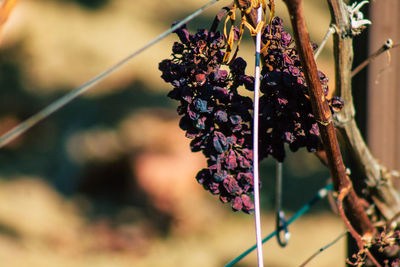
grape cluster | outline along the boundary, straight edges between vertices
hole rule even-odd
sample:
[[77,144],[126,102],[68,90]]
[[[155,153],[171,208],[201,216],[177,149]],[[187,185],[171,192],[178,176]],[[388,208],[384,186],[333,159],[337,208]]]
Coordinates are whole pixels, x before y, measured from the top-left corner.
[[[260,136],[262,145],[261,150],[264,156],[271,155],[281,163],[285,157],[285,151],[284,144],[287,143],[292,151],[296,151],[301,147],[305,147],[311,152],[317,151],[321,144],[318,125],[313,115],[304,75],[301,69],[301,62],[294,46],[294,42],[290,34],[284,31],[282,21],[279,17],[275,17],[272,22],[271,26],[267,25],[262,36],[264,43],[268,44],[267,56],[265,59],[265,65],[261,74],[261,91],[263,95],[260,99]],[[334,97],[329,102],[332,111],[340,109],[343,105],[342,99]],[[321,72],[319,72],[320,81],[326,97],[328,93],[328,78]]]
[[220,196],[220,200],[225,203],[231,202],[233,210],[241,210],[249,213],[254,209],[251,197],[253,189],[252,160],[252,134],[250,128],[251,115],[249,111],[253,106],[252,99],[240,95],[237,90],[240,85],[252,90],[255,78],[245,75],[246,62],[241,58],[236,58],[227,66],[223,66],[224,50],[226,46],[225,38],[218,32],[210,32],[206,30],[200,30],[194,34],[190,34],[185,26],[175,31],[181,42],[175,42],[172,49],[172,59],[163,60],[159,65],[163,79],[175,87],[167,94],[170,98],[180,101],[178,112],[182,117],[179,124],[182,129],[186,131],[186,137],[192,139],[190,146],[193,152],[202,151],[207,158],[207,168],[202,169],[197,175],[197,180],[204,188],[212,193]]
[[[253,90],[254,78],[245,74],[246,62],[240,57],[235,58],[228,64],[223,63],[227,42],[220,32],[201,30],[191,35],[184,25],[175,32],[181,41],[175,42],[172,48],[172,58],[163,60],[159,65],[164,80],[173,86],[173,90],[169,92],[168,97],[180,101],[177,114],[182,115],[179,125],[186,133],[186,137],[192,139],[190,146],[193,152],[202,151],[207,159],[207,168],[202,169],[196,176],[197,181],[213,194],[218,195],[223,203],[231,203],[233,210],[241,210],[248,213],[253,210],[252,194],[253,186],[252,161],[253,157],[251,124],[253,103],[251,99],[238,94],[238,86],[243,86],[248,90]],[[260,160],[270,155],[282,162],[285,157],[285,142],[289,147],[293,152],[304,146],[310,151],[316,151],[321,144],[318,125],[313,115],[304,76],[298,55],[290,35],[283,30],[282,20],[275,16],[271,25],[266,27],[262,36],[264,43],[268,44],[267,56],[264,60],[261,81],[261,91],[259,120]],[[339,98],[332,98],[329,102],[332,112],[340,110],[344,102]],[[326,96],[328,92],[328,78],[319,71],[320,80]]]

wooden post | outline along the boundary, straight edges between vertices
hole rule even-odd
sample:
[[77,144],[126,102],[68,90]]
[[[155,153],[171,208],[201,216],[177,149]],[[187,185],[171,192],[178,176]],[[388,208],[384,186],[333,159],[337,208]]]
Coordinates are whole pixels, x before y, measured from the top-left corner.
[[[371,63],[369,67],[368,84],[368,99],[367,118],[368,143],[374,156],[384,165],[389,169],[400,169],[400,48],[396,48],[389,51],[387,55],[382,55]],[[392,38],[394,44],[400,44],[400,0],[380,0],[378,1],[371,1],[370,12],[370,17],[373,23],[370,27],[370,36],[369,40],[370,48],[370,53],[376,51],[388,38]]]

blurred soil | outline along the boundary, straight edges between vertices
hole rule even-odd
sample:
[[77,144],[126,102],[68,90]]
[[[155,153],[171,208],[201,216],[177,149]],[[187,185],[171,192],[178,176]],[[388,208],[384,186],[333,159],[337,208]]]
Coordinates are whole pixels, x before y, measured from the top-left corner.
[[[179,201],[188,212],[179,214],[173,233],[165,237],[154,234],[152,226],[144,222],[127,222],[118,224],[106,218],[90,221],[78,210],[81,204],[78,199],[72,200],[66,199],[59,195],[48,185],[33,177],[22,177],[18,179],[0,184],[0,256],[1,266],[14,267],[25,267],[66,266],[70,267],[87,266],[202,266],[222,266],[254,243],[253,222],[249,215],[233,214],[210,201],[204,203],[194,202],[198,196],[194,196],[192,191],[174,199]],[[312,254],[333,239],[344,230],[339,218],[328,213],[321,213],[301,218],[290,227],[292,238],[288,246],[282,250],[273,239],[264,246],[265,266],[297,266]],[[344,258],[344,241],[340,242],[321,254],[307,266],[344,266],[338,261]],[[266,233],[273,230],[273,214],[264,213],[263,218],[263,232]],[[256,256],[253,252],[238,266],[256,266]],[[120,216],[132,216],[132,207],[122,210]]]

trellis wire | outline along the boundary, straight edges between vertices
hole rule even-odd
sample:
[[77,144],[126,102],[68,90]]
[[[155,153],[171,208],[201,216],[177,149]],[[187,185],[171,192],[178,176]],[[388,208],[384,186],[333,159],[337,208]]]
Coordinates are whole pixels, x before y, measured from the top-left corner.
[[121,60],[111,67],[99,74],[76,89],[68,93],[41,110],[7,132],[0,137],[0,148],[1,148],[8,144],[31,128],[39,122],[57,111],[84,93],[118,69],[124,65],[129,61],[155,44],[163,39],[186,23],[192,20],[214,4],[221,0],[212,0],[194,12],[172,27],[158,36],[154,39],[145,45]]
[[[287,222],[288,226],[303,215],[317,202],[325,197],[329,191],[333,189],[333,187],[332,183],[329,183],[329,184],[319,190],[315,196],[307,203],[300,208]],[[233,266],[253,251],[258,246],[254,245],[245,251],[240,255],[224,266],[227,267],[231,267]],[[262,240],[262,243],[266,243],[268,241],[277,234],[277,231],[275,230],[267,236]]]
[[314,59],[316,60],[318,57],[320,53],[323,49],[329,37],[334,33],[335,33],[336,29],[334,25],[332,24],[331,24],[328,29],[323,39],[323,40],[317,49],[314,54]]
[[[288,243],[291,235],[289,231],[287,226],[287,222],[285,217],[285,213],[282,208],[282,179],[283,181],[282,173],[282,169],[283,163],[277,161],[276,164],[276,208],[275,212],[276,220],[276,229],[278,233],[277,236],[276,234],[278,244],[282,247],[285,247]],[[283,230],[283,240],[281,237],[281,233]]]
[[[255,218],[256,241],[257,245],[257,249],[258,267],[264,267],[263,260],[262,239],[261,230],[261,224],[260,203],[259,180],[259,169],[258,162],[259,164],[258,153],[258,129],[259,117],[255,115],[253,117],[253,160],[254,192]],[[259,101],[260,79],[260,59],[261,37],[261,31],[259,31],[256,36],[255,55],[255,72],[254,95],[254,110],[253,114],[260,114],[259,113]],[[257,10],[257,24],[261,22],[262,18],[262,5],[261,3]]]
[[303,267],[305,266],[313,259],[322,252],[329,248],[330,247],[335,244],[341,239],[349,232],[347,231],[345,231],[338,236],[332,241],[327,244],[321,248],[312,255],[303,263],[298,267]]

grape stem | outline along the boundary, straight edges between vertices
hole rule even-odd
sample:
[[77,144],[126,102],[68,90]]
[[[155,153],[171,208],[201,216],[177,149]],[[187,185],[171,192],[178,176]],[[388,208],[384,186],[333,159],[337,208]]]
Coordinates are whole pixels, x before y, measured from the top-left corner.
[[[242,15],[245,15],[247,21],[255,28],[256,28],[257,24],[257,13],[255,9],[252,9],[248,12],[242,12]],[[251,0],[235,0],[236,5],[241,9],[239,10],[246,10],[249,5],[251,4]],[[262,64],[264,60],[263,59],[266,55],[268,51],[267,50],[269,49],[266,49],[260,53],[261,61]],[[265,47],[265,43],[261,41],[261,47]]]

